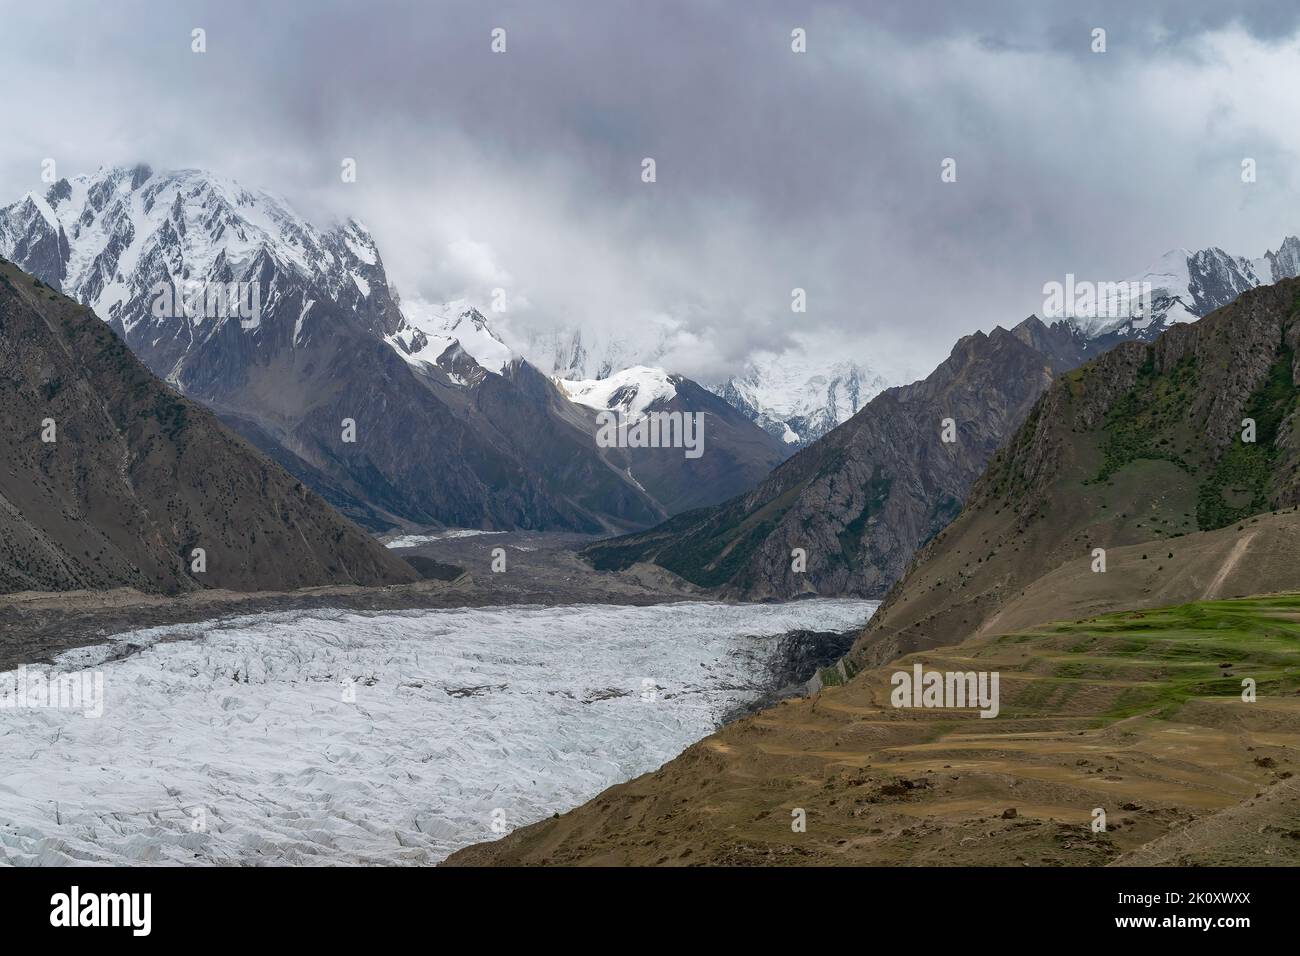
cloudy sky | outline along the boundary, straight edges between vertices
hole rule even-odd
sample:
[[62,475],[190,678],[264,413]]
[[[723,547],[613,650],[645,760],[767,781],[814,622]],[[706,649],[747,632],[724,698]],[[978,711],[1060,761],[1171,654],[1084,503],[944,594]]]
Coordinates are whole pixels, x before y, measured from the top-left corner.
[[[1144,270],[1169,248],[1216,246],[1253,258],[1300,229],[1300,124],[1297,113],[1300,4],[1200,2],[938,2],[800,3],[757,0],[448,2],[81,2],[0,0],[0,43],[9,115],[0,144],[0,201],[40,188],[41,160],[54,157],[63,176],[118,163],[204,167],[280,193],[318,222],[352,213],[370,226],[403,297],[485,302],[492,287],[509,289],[508,333],[574,325],[598,335],[665,342],[664,365],[709,381],[736,370],[756,351],[800,348],[877,367],[927,372],[963,333],[1010,324],[1041,308],[1043,283],[1065,277],[1118,280]],[[807,289],[807,314],[790,313],[792,288]],[[342,158],[356,158],[357,183],[341,182]],[[1256,159],[1257,183],[1241,183],[1241,160]],[[192,29],[206,29],[207,53],[191,53]],[[656,159],[657,182],[641,182],[643,158]],[[793,29],[806,30],[807,53],[791,52]],[[945,157],[956,159],[957,182],[940,181]],[[491,31],[506,30],[506,53],[491,52]],[[1094,28],[1106,30],[1106,53],[1092,53]]]

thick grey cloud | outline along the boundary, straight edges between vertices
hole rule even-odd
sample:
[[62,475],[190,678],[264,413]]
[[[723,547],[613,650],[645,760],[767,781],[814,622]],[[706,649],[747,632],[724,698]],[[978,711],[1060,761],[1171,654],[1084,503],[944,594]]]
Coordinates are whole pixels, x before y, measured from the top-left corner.
[[[407,297],[483,299],[497,285],[511,289],[510,332],[570,323],[635,337],[667,336],[673,366],[703,379],[731,372],[754,350],[804,341],[839,356],[927,371],[962,333],[1016,321],[1040,306],[1042,284],[1070,272],[1095,279],[1125,278],[1175,246],[1217,245],[1252,257],[1300,228],[1295,169],[1300,143],[1294,105],[1299,14],[1294,3],[1258,3],[1233,12],[1214,2],[999,3],[937,2],[833,4],[764,2],[234,3],[56,3],[5,10],[0,45],[10,117],[0,147],[0,199],[39,187],[40,160],[54,156],[63,175],[141,159],[159,166],[202,166],[284,194],[315,219],[354,213],[374,230],[396,283]],[[791,316],[790,289],[807,288],[809,313]],[[340,182],[341,158],[358,160],[358,183]],[[790,52],[790,29],[807,29],[808,53]],[[1240,183],[1240,161],[1257,159],[1258,183]],[[190,53],[190,30],[207,30],[208,53]],[[489,51],[492,28],[507,29],[507,54]],[[659,182],[640,182],[640,161],[655,157]],[[939,182],[944,157],[957,159],[957,183]],[[1091,53],[1091,30],[1107,30],[1107,53]]]

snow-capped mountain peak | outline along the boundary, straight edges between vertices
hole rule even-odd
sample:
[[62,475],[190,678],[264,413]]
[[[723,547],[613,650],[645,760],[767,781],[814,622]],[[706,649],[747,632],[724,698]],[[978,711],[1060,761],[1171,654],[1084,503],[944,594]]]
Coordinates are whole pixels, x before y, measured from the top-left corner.
[[[1147,270],[1119,283],[1082,283],[1071,278],[1064,291],[1062,305],[1074,305],[1073,289],[1084,290],[1090,298],[1088,307],[1068,315],[1052,315],[1050,309],[1045,309],[1047,320],[1063,316],[1089,339],[1113,337],[1149,340],[1173,324],[1194,321],[1227,304],[1248,289],[1300,275],[1300,239],[1288,236],[1276,250],[1254,260],[1232,255],[1215,246],[1194,252],[1180,247],[1166,253]],[[1103,295],[1103,287],[1114,288],[1114,295]]]
[[[814,346],[798,346],[778,355],[758,355],[737,376],[704,386],[790,448],[805,446],[847,419],[883,389],[912,380],[902,371],[886,374],[857,363],[822,356]],[[557,379],[574,400],[604,408],[607,388],[595,384],[639,368],[643,380],[651,370],[662,380],[670,374],[663,369],[670,351],[671,331],[665,328],[640,330],[635,338],[603,336],[597,333],[569,327],[533,333],[522,347],[533,364]]]
[[556,382],[571,401],[599,411],[611,410],[619,412],[628,421],[637,421],[655,406],[672,401],[677,395],[675,377],[660,368],[638,365],[614,373],[602,379],[575,380],[556,378]]
[[[584,414],[562,406],[544,374],[516,357],[485,314],[464,301],[435,306],[414,297],[400,308],[369,230],[350,218],[329,229],[316,228],[279,198],[197,170],[159,172],[135,166],[69,179],[0,209],[0,253],[24,271],[93,307],[155,375],[219,414],[222,420],[356,520],[377,528],[408,522],[476,528],[560,528],[594,534],[647,526],[678,510],[716,503],[755,485],[780,459],[780,450],[692,383],[653,369],[627,370],[603,402],[638,415],[660,400],[709,406],[717,417],[706,464],[685,456],[603,451]],[[220,297],[222,287],[257,286],[261,306],[234,321],[228,316],[191,311],[190,284]],[[156,411],[158,428],[172,428],[173,405]],[[188,288],[179,311],[165,290],[182,284]]]
[[403,303],[404,323],[387,339],[399,353],[414,365],[429,364],[447,369],[452,363],[442,359],[449,349],[458,349],[489,373],[500,374],[517,357],[490,326],[489,321],[479,310],[462,302],[446,303],[436,306],[420,300]]
[[[464,302],[435,306],[416,299],[400,310],[391,292],[376,241],[365,224],[351,217],[330,228],[320,229],[295,212],[285,199],[264,190],[248,189],[232,179],[197,169],[160,171],[143,166],[107,168],[56,182],[44,195],[29,193],[11,206],[0,208],[0,253],[91,308],[106,321],[119,324],[133,347],[151,353],[151,363],[168,378],[194,348],[222,332],[231,315],[158,304],[160,287],[186,297],[214,285],[233,286],[255,287],[259,309],[237,322],[238,333],[257,336],[263,349],[274,341],[295,350],[310,342],[327,309],[386,341],[412,364],[437,364],[463,385],[478,376],[468,361],[498,375],[515,357],[480,312]],[[284,327],[264,327],[263,318]]]
[[[399,324],[375,242],[363,225],[351,219],[332,229],[320,230],[294,212],[287,202],[268,191],[247,189],[232,179],[197,169],[157,171],[146,165],[102,168],[93,174],[59,180],[42,196],[31,194],[0,212],[0,252],[127,331],[155,338],[175,337],[177,319],[186,324],[185,339],[212,334],[231,318],[223,314],[202,333],[194,331],[209,315],[160,315],[156,307],[160,287],[197,288],[212,284],[260,284],[261,301],[290,294],[290,286],[309,286],[344,309],[352,311],[375,332],[386,335]],[[239,325],[246,333],[259,334],[261,321],[247,320]]]
[[890,378],[852,361],[819,361],[805,354],[789,353],[780,355],[762,355],[749,363],[742,373],[710,389],[788,445],[805,446],[846,421],[877,394],[889,387],[903,383],[904,375]]

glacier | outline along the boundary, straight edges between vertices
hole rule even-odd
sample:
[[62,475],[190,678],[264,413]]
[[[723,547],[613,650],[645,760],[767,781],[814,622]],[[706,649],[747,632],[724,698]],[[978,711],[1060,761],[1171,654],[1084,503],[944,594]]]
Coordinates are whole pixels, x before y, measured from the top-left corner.
[[843,632],[864,625],[878,603],[852,600],[814,600],[754,606],[691,602],[639,607],[603,605],[497,607],[391,612],[320,610],[267,613],[128,632],[60,656],[54,669],[103,672],[104,711],[97,720],[73,711],[32,708],[0,710],[0,862],[16,865],[115,864],[432,864],[459,848],[578,805],[609,786],[654,769],[771,690],[768,663],[782,634],[799,629]]

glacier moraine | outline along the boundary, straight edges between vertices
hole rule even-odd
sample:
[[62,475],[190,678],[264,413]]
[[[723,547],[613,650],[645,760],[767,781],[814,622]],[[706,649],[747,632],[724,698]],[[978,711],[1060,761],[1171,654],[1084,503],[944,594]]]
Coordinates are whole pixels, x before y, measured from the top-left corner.
[[86,717],[80,709],[21,706],[0,709],[0,862],[13,864],[130,863],[214,864],[435,863],[459,848],[578,805],[607,787],[655,768],[716,728],[725,716],[771,691],[769,663],[780,636],[794,630],[846,631],[866,623],[877,602],[812,600],[779,605],[671,604],[652,606],[507,607],[375,613],[318,610],[265,614],[131,632],[62,656],[53,670],[89,670],[103,679],[103,715]]

